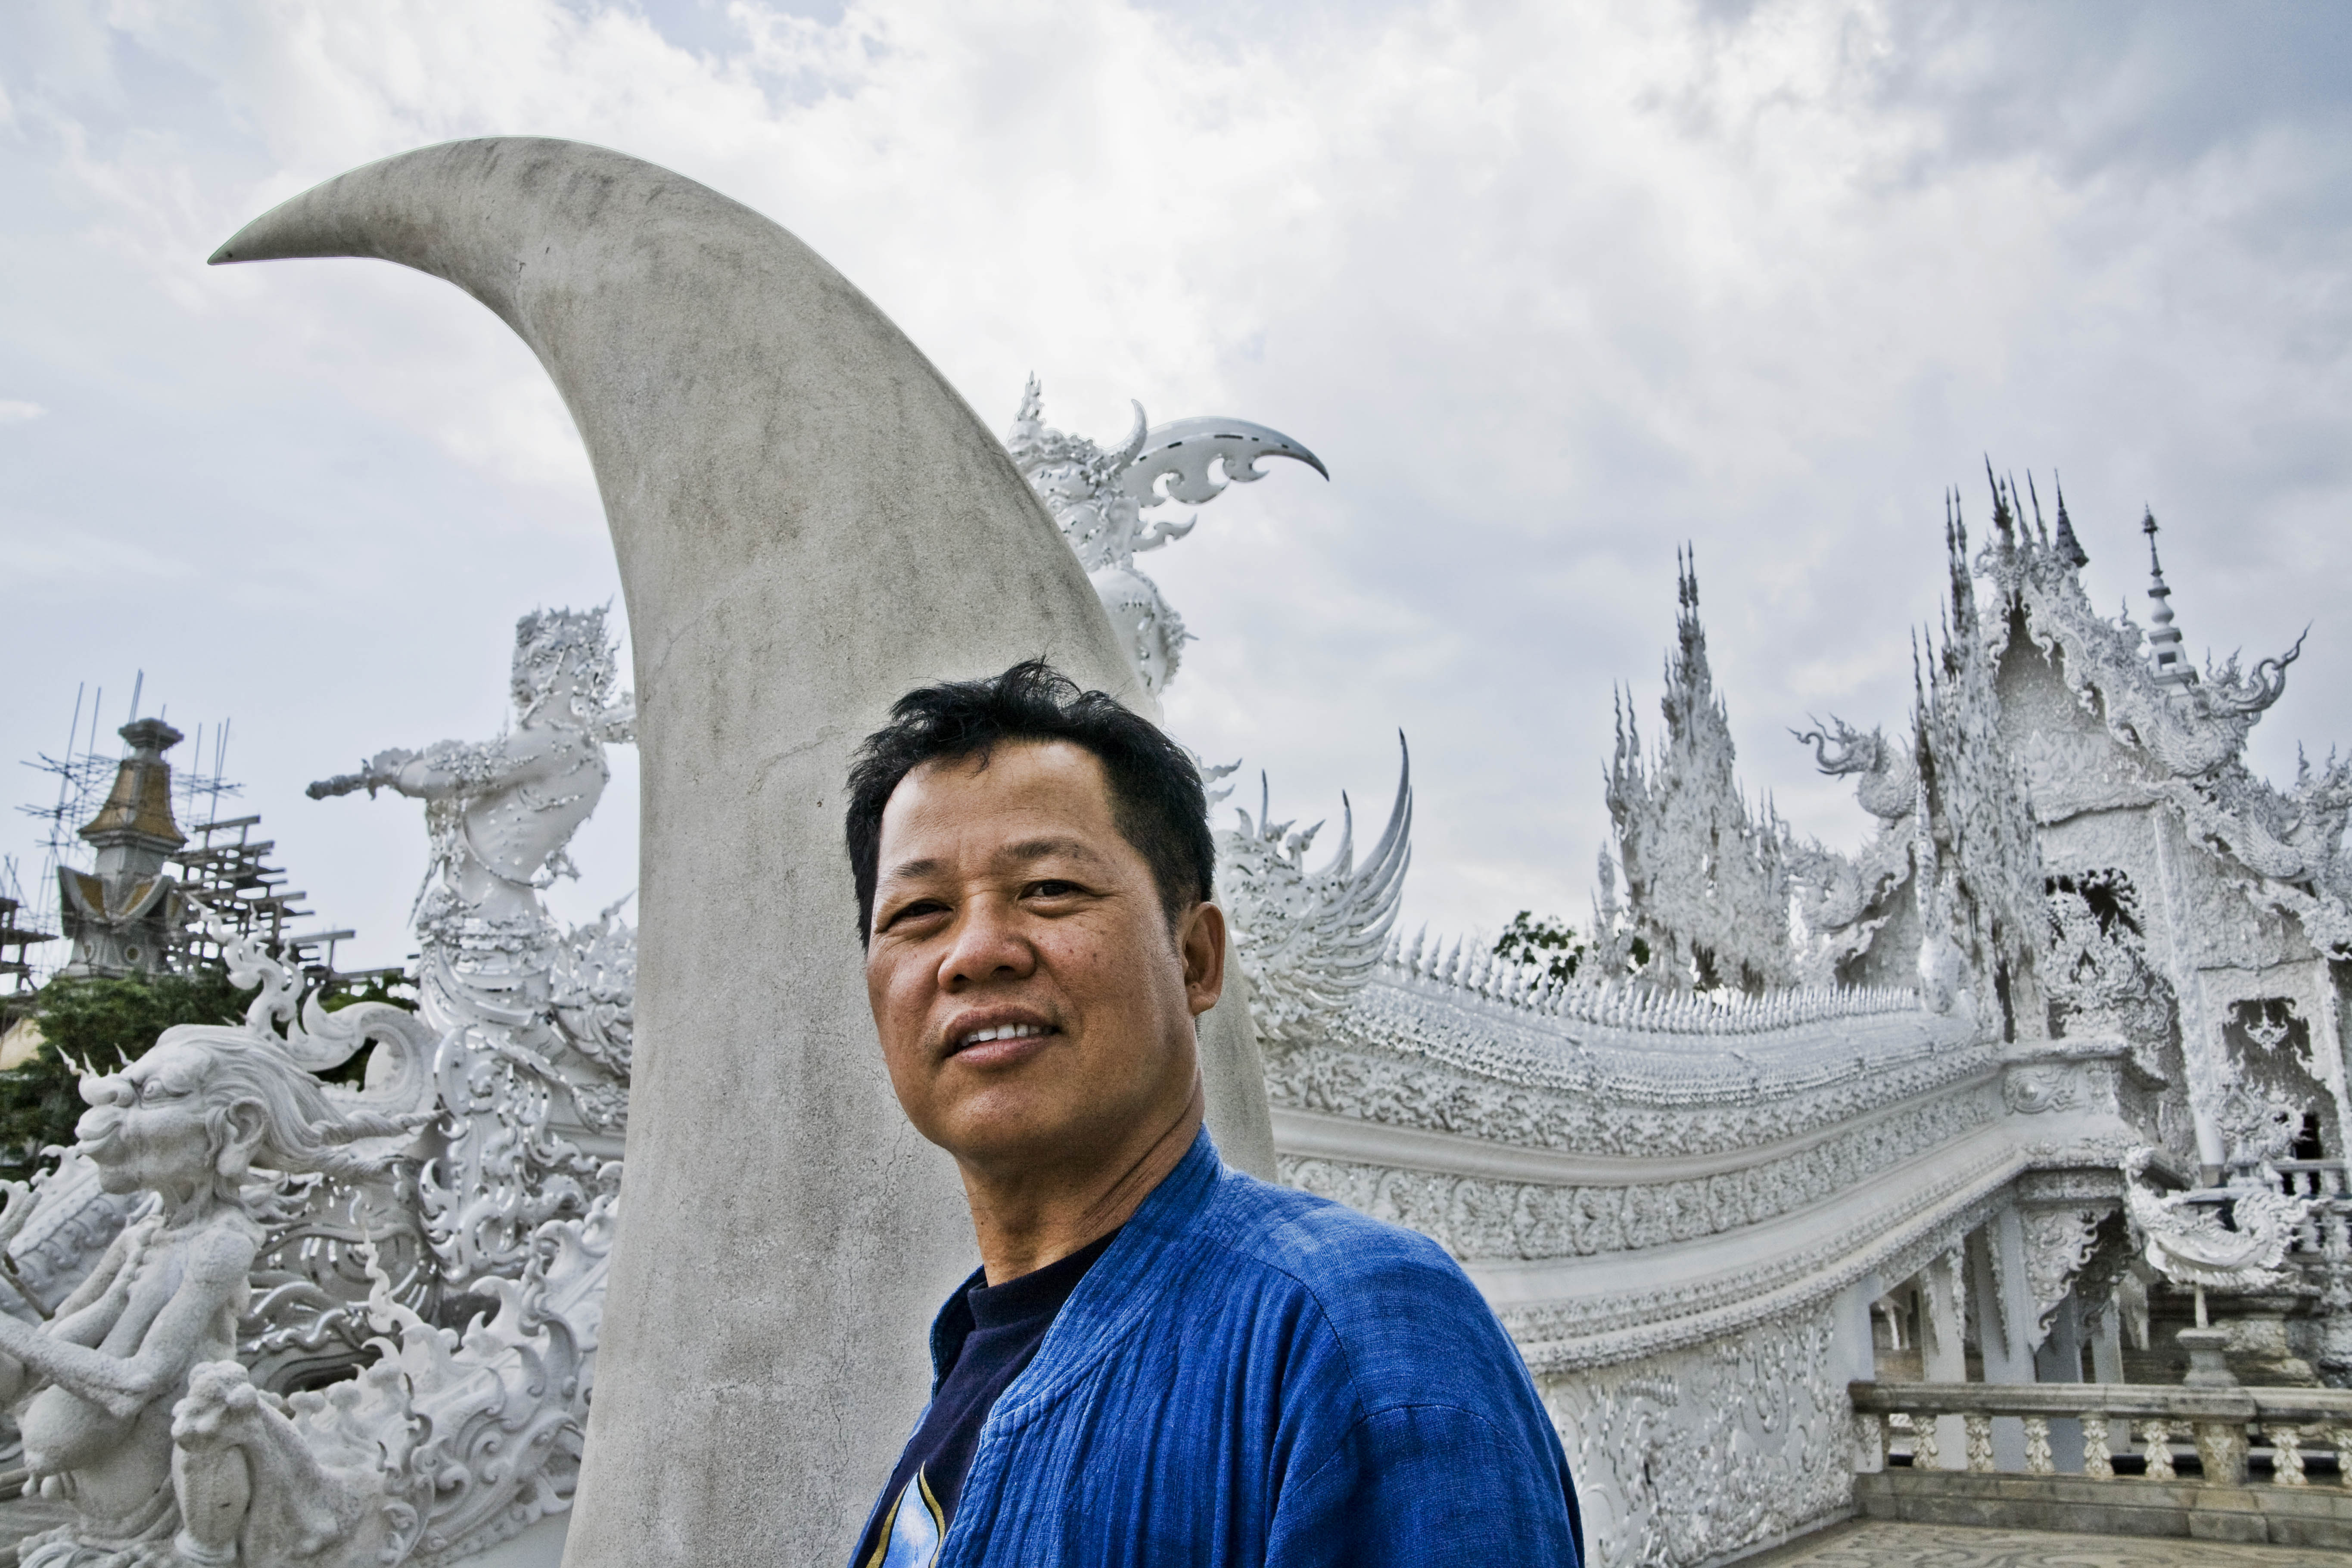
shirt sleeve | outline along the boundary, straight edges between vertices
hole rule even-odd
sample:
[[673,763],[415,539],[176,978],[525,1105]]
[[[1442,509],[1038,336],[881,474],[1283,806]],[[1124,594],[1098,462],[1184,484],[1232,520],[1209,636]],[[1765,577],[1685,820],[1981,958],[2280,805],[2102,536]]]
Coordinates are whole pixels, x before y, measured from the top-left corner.
[[1380,1411],[1358,1420],[1320,1467],[1277,1499],[1266,1568],[1496,1568],[1517,1563],[1537,1568],[1577,1568],[1580,1562],[1571,1483],[1552,1455],[1532,1452],[1475,1412],[1444,1405],[1413,1405]]

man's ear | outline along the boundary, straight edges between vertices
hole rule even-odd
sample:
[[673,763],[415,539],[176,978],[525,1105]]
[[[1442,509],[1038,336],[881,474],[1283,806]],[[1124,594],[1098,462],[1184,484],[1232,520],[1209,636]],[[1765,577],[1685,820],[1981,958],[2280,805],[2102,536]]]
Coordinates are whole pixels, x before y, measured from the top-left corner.
[[1214,903],[1203,901],[1192,907],[1178,928],[1178,948],[1182,963],[1190,1011],[1195,1018],[1215,1005],[1223,994],[1227,950],[1227,926],[1222,910]]

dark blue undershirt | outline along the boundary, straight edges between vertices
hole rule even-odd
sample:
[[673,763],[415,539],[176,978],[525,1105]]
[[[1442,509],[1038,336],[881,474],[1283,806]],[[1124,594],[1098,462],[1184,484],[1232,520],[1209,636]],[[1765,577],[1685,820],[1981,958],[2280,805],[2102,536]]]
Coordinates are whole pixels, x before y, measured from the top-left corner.
[[1060,1260],[995,1287],[974,1282],[950,1304],[940,1326],[946,1373],[885,1489],[883,1502],[852,1561],[861,1568],[877,1558],[881,1536],[908,1486],[919,1473],[942,1518],[951,1519],[983,1425],[995,1402],[1034,1358],[1055,1319],[1082,1279],[1117,1237],[1116,1231]]

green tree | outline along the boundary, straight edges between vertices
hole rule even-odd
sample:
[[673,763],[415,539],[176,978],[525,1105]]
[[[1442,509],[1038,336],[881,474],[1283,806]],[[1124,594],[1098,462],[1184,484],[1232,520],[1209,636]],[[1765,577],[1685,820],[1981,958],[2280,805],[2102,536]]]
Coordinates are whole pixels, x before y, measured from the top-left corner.
[[25,1180],[41,1162],[42,1149],[72,1142],[74,1127],[85,1107],[79,1091],[80,1068],[109,1072],[144,1055],[163,1030],[179,1024],[235,1024],[255,991],[236,988],[217,970],[194,974],[51,980],[35,997],[31,1015],[43,1037],[41,1051],[31,1061],[0,1074],[0,1175]]
[[1493,952],[1505,960],[1540,968],[1556,981],[1566,982],[1572,978],[1587,951],[1587,945],[1565,921],[1534,916],[1531,910],[1522,910],[1514,917],[1496,943]]

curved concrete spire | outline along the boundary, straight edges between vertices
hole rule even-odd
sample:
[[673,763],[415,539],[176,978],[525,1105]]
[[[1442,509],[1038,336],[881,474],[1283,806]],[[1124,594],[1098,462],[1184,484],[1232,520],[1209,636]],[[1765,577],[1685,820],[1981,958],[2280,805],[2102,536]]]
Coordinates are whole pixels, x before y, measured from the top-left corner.
[[[286,203],[241,230],[212,260],[380,257],[447,279],[492,310],[534,349],[570,407],[594,468],[616,548],[633,637],[642,761],[642,925],[628,1173],[584,1472],[565,1562],[574,1567],[838,1563],[924,1397],[927,1317],[975,1256],[951,1163],[903,1122],[880,1067],[863,986],[840,794],[851,748],[915,684],[990,673],[1034,654],[1154,715],[1079,564],[999,443],[926,359],[870,301],[810,249],[759,214],[671,172],[604,149],[539,139],[492,139],[430,147],[355,170]],[[1235,1163],[1271,1165],[1271,1133],[1245,1010],[1227,1004],[1202,1032],[1214,1129]]]

